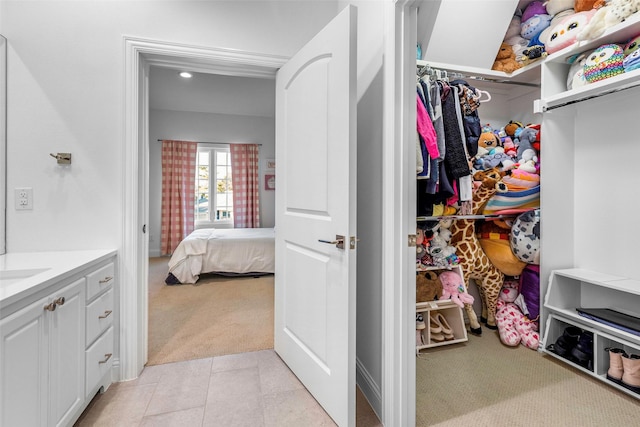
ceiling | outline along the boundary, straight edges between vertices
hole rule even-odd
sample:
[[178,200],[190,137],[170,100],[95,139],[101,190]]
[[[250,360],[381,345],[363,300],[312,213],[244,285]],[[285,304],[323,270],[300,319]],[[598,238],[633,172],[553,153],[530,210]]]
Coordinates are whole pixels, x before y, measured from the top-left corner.
[[190,71],[158,67],[151,67],[149,82],[149,101],[151,109],[206,113],[240,115],[275,118],[275,80],[268,79],[240,77],[191,72],[194,77],[186,79],[179,76],[180,71]]

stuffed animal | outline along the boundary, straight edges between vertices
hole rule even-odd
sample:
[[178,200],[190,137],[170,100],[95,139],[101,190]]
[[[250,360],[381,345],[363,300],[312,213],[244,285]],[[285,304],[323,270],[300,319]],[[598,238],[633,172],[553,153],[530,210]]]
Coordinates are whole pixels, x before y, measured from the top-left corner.
[[510,122],[506,125],[505,125],[504,129],[507,135],[513,138],[516,136],[516,130],[519,128],[524,128],[524,126],[521,122],[515,121],[508,121]]
[[512,49],[511,45],[503,42],[500,47],[495,60],[492,67],[493,70],[506,72],[507,73],[511,73],[516,70],[523,66],[517,62],[515,54]]
[[638,35],[631,39],[624,47],[624,55],[627,56],[629,55],[640,48],[640,35]]
[[442,299],[449,299],[460,307],[463,307],[465,303],[473,305],[474,297],[467,293],[466,288],[459,274],[453,271],[445,271],[439,274],[439,278],[443,288]]
[[572,58],[572,61],[567,78],[567,89],[570,90],[586,85],[588,83],[584,76],[584,65],[588,57],[592,54],[593,50],[583,52]]
[[535,16],[549,13],[544,3],[541,1],[536,0],[528,3],[522,13],[521,20],[523,23]]
[[577,37],[578,40],[591,40],[596,38],[603,34],[607,29],[623,21],[630,16],[640,10],[640,0],[610,0],[606,5],[598,9],[588,25],[581,30]]
[[624,54],[623,50],[618,44],[606,44],[597,48],[586,60],[584,66],[584,75],[587,82],[592,83],[602,80],[624,73],[624,64],[623,66]]
[[539,35],[543,32],[543,30],[550,26],[552,18],[549,14],[540,14],[534,16],[527,20],[523,20],[521,27],[521,36],[528,40],[533,40],[538,39]]
[[568,16],[563,19],[551,29],[549,37],[545,44],[545,49],[547,53],[551,54],[573,44],[577,41],[577,35],[582,28],[586,26],[596,12],[595,10],[582,12],[573,14]]
[[433,271],[428,271],[424,272],[417,272],[416,277],[416,302],[425,302],[437,300],[442,294],[443,288],[437,274]]
[[519,276],[526,264],[516,257],[511,250],[510,239],[511,227],[507,223],[496,221],[484,221],[476,227],[477,236],[481,247],[492,263],[503,273],[508,276]]
[[546,13],[552,16],[555,16],[564,11],[569,10],[573,10],[574,8],[575,0],[548,0],[543,4],[545,5]]
[[[528,348],[537,350],[540,338],[539,334],[536,330],[537,326],[535,322],[529,320],[516,302],[519,294],[516,284],[505,283],[500,292],[495,316],[501,342],[506,345],[515,347],[521,343]],[[523,299],[519,300],[522,304]]]
[[521,131],[518,136],[519,141],[517,145],[517,160],[520,162],[524,160],[532,160],[537,161],[537,154],[534,148],[534,144],[538,138],[539,131],[534,127],[528,126]]
[[579,12],[586,11],[594,9],[598,9],[605,5],[605,0],[575,0],[574,8],[575,12]]
[[501,142],[500,138],[496,134],[491,126],[487,124],[481,128],[481,133],[478,140],[478,147],[481,147],[485,149],[489,152],[493,149],[497,147],[501,146]]
[[517,258],[525,263],[539,265],[540,257],[540,209],[534,209],[523,213],[518,216],[514,222],[511,231],[510,247]]
[[623,64],[625,72],[630,72],[639,68],[640,68],[640,50],[635,50],[629,55],[624,58]]
[[558,14],[553,15],[548,27],[546,28],[540,33],[539,38],[540,42],[545,45],[548,43],[551,32],[552,29],[568,16],[572,15],[576,12],[572,9],[568,9],[558,13]]

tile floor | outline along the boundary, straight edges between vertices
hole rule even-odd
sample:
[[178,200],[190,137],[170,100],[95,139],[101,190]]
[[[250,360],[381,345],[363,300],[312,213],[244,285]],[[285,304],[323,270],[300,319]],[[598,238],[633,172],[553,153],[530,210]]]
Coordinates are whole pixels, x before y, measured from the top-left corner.
[[[147,367],[136,380],[112,384],[105,393],[97,395],[79,419],[75,426],[166,426],[170,427],[193,426],[276,426],[281,427],[296,426],[334,426],[335,424],[272,349],[255,352],[209,358]],[[357,425],[363,427],[382,426],[362,395],[358,390],[357,397]]]

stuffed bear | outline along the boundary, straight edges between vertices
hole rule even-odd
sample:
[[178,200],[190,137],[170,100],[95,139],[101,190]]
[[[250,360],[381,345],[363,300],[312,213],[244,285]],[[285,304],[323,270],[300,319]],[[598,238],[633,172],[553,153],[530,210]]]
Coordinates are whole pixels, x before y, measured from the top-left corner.
[[439,279],[437,274],[432,271],[427,271],[425,272],[417,272],[416,277],[416,302],[424,302],[433,301],[439,299],[442,294],[443,290],[442,284]]
[[507,73],[511,73],[523,66],[517,62],[515,54],[513,51],[512,46],[504,42],[502,42],[500,47],[495,60],[492,67],[493,70],[506,72]]
[[500,292],[497,304],[495,317],[498,328],[500,339],[503,344],[514,347],[521,343],[528,348],[537,350],[540,338],[539,334],[536,330],[537,326],[535,322],[529,320],[525,315],[521,309],[516,303],[519,294],[516,283],[506,282]]
[[462,308],[465,303],[473,304],[474,297],[467,293],[465,286],[459,274],[453,271],[445,271],[439,274],[439,278],[443,288],[442,299],[449,299]]

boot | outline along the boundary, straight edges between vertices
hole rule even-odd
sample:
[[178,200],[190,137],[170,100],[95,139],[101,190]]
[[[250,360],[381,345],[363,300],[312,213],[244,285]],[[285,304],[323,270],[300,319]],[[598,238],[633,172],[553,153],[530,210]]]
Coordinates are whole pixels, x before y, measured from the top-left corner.
[[609,380],[618,384],[622,385],[623,367],[622,357],[625,353],[623,349],[617,348],[607,348],[604,350],[609,352],[610,362],[606,377]]
[[640,394],[640,355],[636,354],[632,354],[628,355],[625,352],[622,356],[623,371],[622,380],[622,385],[626,388],[636,393]]
[[583,331],[580,335],[577,342],[575,346],[571,351],[571,358],[574,362],[587,369],[593,370],[593,334],[587,331]]

